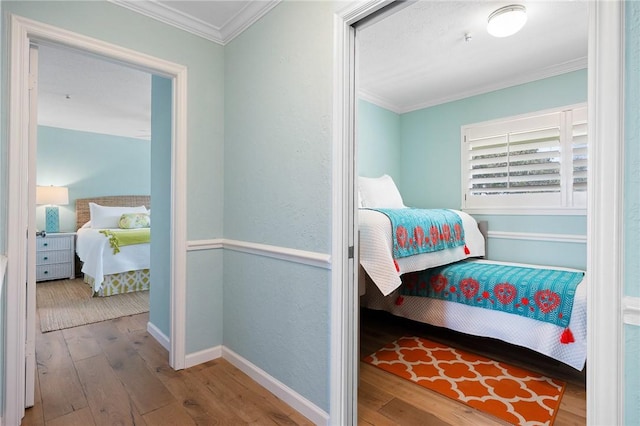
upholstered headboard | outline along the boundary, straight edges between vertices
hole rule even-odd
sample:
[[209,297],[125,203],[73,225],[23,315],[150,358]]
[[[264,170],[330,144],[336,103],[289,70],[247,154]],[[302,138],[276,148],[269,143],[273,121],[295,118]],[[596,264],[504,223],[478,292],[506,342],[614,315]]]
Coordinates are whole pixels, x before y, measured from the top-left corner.
[[150,209],[150,196],[146,195],[126,195],[122,196],[105,196],[80,199],[76,199],[76,229],[78,229],[90,220],[90,214],[89,203],[92,202],[103,206],[120,207],[135,207],[143,205],[149,209]]

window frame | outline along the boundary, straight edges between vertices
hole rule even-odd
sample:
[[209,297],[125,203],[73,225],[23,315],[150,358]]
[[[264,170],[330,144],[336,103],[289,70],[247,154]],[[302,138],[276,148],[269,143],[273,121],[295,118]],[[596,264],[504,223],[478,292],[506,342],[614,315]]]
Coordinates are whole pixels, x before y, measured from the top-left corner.
[[[471,214],[545,215],[586,215],[587,209],[586,191],[574,192],[573,183],[573,134],[574,126],[583,122],[587,125],[587,102],[573,104],[480,122],[468,124],[461,126],[461,151],[460,155],[461,173],[461,210]],[[554,114],[561,114],[559,119],[561,153],[560,158],[560,193],[550,193],[510,194],[494,195],[471,195],[470,190],[470,156],[466,136],[472,131],[484,127],[507,128],[525,120],[540,118]]]

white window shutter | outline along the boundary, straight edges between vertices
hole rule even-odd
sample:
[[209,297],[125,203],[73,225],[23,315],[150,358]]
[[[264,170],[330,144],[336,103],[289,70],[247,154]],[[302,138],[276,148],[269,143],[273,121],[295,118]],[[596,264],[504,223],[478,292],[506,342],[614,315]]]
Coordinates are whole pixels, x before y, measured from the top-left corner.
[[586,133],[586,106],[569,109],[543,112],[463,127],[462,157],[463,187],[464,195],[463,208],[533,208],[537,207],[552,208],[575,207],[582,204],[581,200],[586,201],[586,176],[587,156]]

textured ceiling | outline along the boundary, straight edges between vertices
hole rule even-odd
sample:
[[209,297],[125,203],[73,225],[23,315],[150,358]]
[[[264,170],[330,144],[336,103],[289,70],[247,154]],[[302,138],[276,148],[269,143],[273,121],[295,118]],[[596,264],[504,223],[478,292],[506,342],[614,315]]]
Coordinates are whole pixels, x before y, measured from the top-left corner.
[[97,133],[145,139],[150,139],[151,95],[151,75],[107,60],[60,47],[40,46],[38,56],[38,124],[48,126]]
[[[582,0],[522,1],[527,8],[528,21],[522,31],[509,38],[494,38],[486,32],[487,17],[493,10],[510,3],[482,0],[460,1],[415,1],[391,15],[357,32],[360,96],[379,105],[400,113],[587,67],[587,2]],[[148,138],[150,130],[150,75],[98,59],[51,47],[40,47],[39,122],[44,125],[136,137]],[[231,1],[133,1],[111,0],[117,4],[223,44],[227,42],[278,4],[277,0]],[[467,33],[471,40],[464,41]]]
[[[495,38],[486,32],[487,18],[491,12],[509,3],[489,1],[419,1],[357,33],[361,95],[398,112],[404,112],[579,69],[587,67],[588,6],[586,1],[535,1],[521,2],[527,6],[528,21],[520,32],[508,38]],[[465,42],[465,35],[470,35],[470,40]]]

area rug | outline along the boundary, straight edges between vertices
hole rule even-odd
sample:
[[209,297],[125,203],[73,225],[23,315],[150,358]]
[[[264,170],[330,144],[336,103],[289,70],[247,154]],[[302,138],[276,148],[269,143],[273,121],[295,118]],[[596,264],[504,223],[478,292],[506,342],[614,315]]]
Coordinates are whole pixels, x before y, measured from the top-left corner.
[[418,337],[403,337],[379,350],[363,360],[368,363],[429,389],[513,424],[522,425],[551,425],[555,419],[565,387],[564,382],[516,367]]
[[106,297],[91,297],[91,287],[79,279],[73,280],[59,280],[36,283],[36,304],[40,320],[41,332],[45,332],[74,327],[86,324],[98,322],[149,311],[149,292],[145,291],[122,294]]

